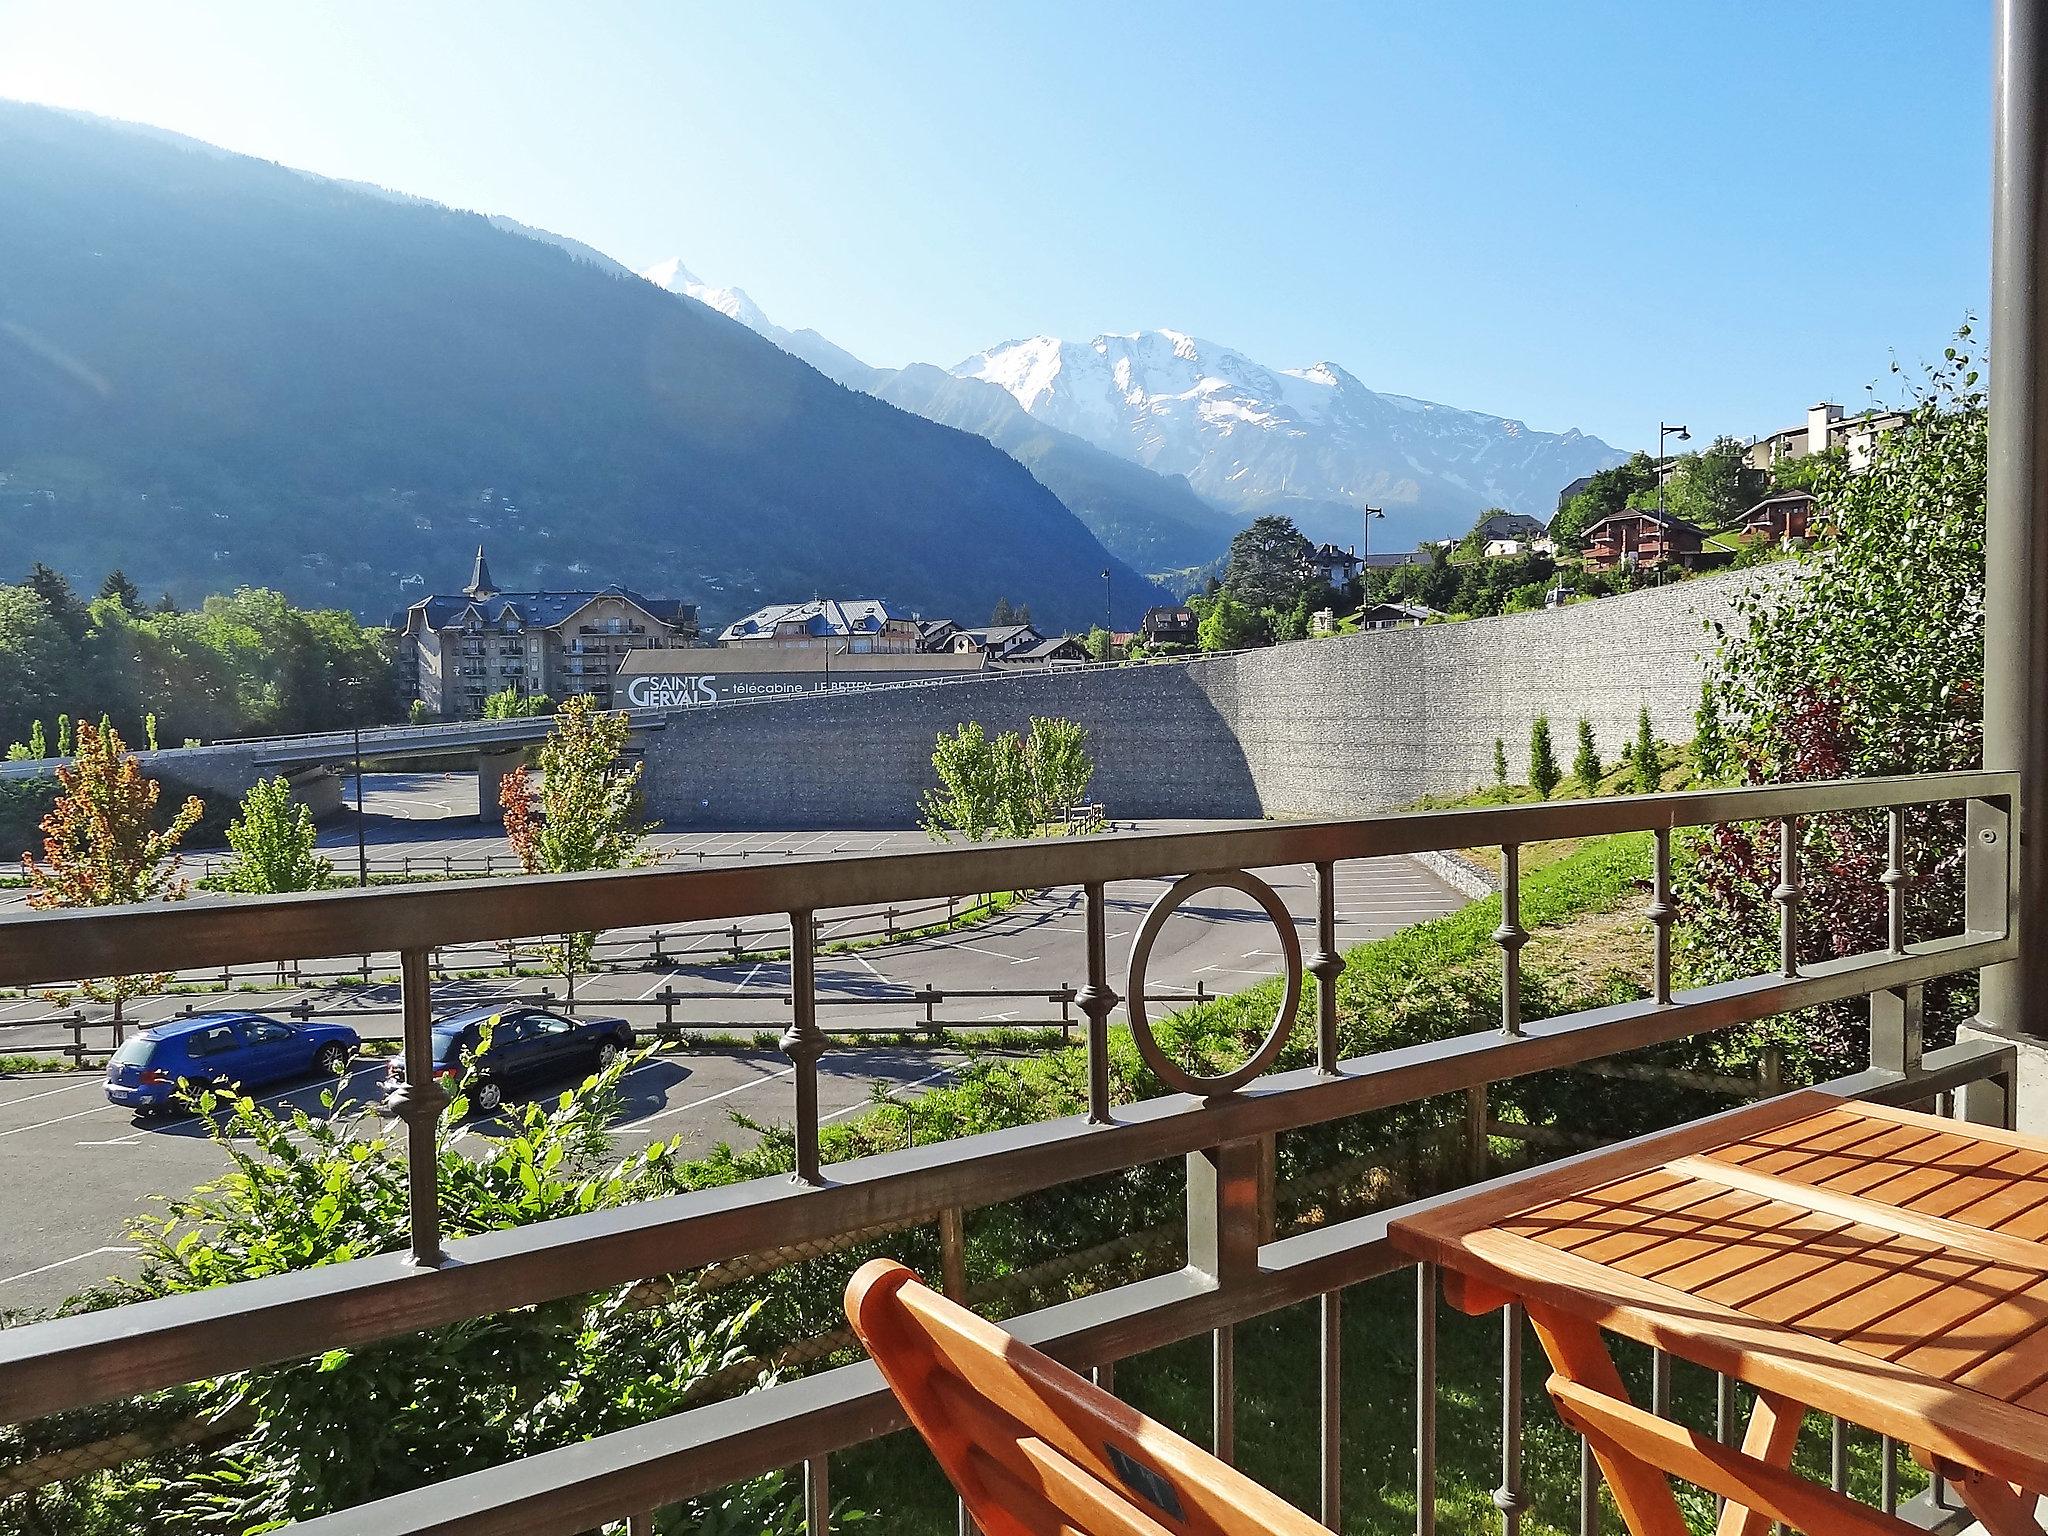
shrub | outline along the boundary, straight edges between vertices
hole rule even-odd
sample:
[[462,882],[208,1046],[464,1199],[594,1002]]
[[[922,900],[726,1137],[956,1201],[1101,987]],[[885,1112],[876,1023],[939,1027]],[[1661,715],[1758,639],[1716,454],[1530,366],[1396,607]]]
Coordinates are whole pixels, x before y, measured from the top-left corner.
[[[147,1510],[152,1524],[223,1536],[311,1517],[644,1422],[685,1407],[704,1379],[741,1361],[756,1308],[738,1300],[722,1307],[687,1291],[661,1297],[628,1288],[538,1304],[396,1339],[206,1381],[172,1393],[164,1407],[185,1416],[233,1412],[248,1425],[232,1443],[102,1475],[95,1494],[104,1503]],[[133,1228],[143,1272],[92,1298],[98,1306],[171,1295],[401,1249],[406,1235],[406,1151],[370,1105],[281,1118],[246,1097],[197,1100],[228,1172]],[[619,1206],[679,1188],[674,1148],[663,1142],[614,1162],[605,1127],[617,1113],[623,1061],[552,1102],[519,1109],[501,1131],[461,1127],[462,1103],[451,1105],[435,1141],[445,1234],[458,1237]],[[798,1532],[802,1513],[780,1477],[766,1478],[668,1512],[664,1531]]]
[[[1981,764],[1987,417],[1966,326],[1917,395],[1905,425],[1879,438],[1867,471],[1853,475],[1838,461],[1815,466],[1811,488],[1828,534],[1804,560],[1804,579],[1753,588],[1711,671],[1714,725],[1723,738],[1719,766],[1724,779],[1756,784],[1967,769]],[[1777,909],[1767,896],[1777,879],[1777,826],[1728,826],[1682,837],[1676,874],[1682,915],[1680,957],[1687,980],[1702,984],[1771,965],[1778,949]],[[1886,859],[1887,819],[1881,814],[1808,817],[1801,822],[1802,963],[1882,948],[1885,902],[1873,898]],[[1959,806],[1927,806],[1908,816],[1908,937],[1955,932],[1962,921],[1963,818]],[[1840,1005],[1785,1020],[1784,1039],[1825,1067],[1853,1064],[1863,1056],[1866,1025],[1857,1008]],[[1975,1005],[1974,979],[1944,977],[1926,987],[1928,1045],[1944,1044]]]
[[1539,798],[1547,799],[1557,787],[1561,776],[1552,741],[1548,715],[1538,714],[1531,728],[1528,782],[1536,791]]
[[1604,770],[1597,748],[1593,730],[1589,720],[1580,718],[1577,728],[1577,749],[1573,763],[1572,774],[1589,797],[1598,793]]
[[1655,736],[1647,705],[1640,709],[1637,736],[1629,759],[1633,771],[1632,784],[1633,791],[1640,794],[1655,794],[1662,788],[1662,766],[1661,751]]

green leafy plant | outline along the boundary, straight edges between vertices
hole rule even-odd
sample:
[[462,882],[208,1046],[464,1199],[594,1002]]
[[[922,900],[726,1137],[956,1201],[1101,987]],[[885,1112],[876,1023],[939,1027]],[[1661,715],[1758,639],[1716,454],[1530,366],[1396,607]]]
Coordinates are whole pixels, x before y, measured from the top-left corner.
[[485,697],[482,709],[482,719],[508,719],[536,717],[554,712],[553,702],[544,694],[524,694],[516,687],[508,687]]
[[1037,836],[1052,825],[1063,824],[1067,810],[1083,802],[1094,771],[1083,728],[1074,721],[1055,717],[1033,717],[1027,737],[1008,731],[991,738],[977,721],[968,723],[937,737],[932,762],[940,784],[924,796],[921,807],[923,827],[935,841]]
[[[653,825],[645,820],[639,782],[645,765],[622,760],[631,731],[627,715],[602,711],[590,695],[568,698],[557,713],[555,726],[538,753],[539,790],[523,764],[504,776],[500,785],[500,803],[508,840],[527,873],[573,873],[634,867],[646,861],[642,845]],[[572,1000],[575,974],[588,966],[595,933],[565,934],[560,944],[544,948],[547,957],[559,965]]]
[[[1855,474],[1835,455],[1813,471],[1811,486],[1824,535],[1803,560],[1803,580],[1761,584],[1743,599],[1709,677],[1722,745],[1719,776],[1736,783],[1776,783],[1965,769],[1982,763],[1985,521],[1988,424],[1969,325],[1914,393],[1905,424],[1878,438],[1867,470]],[[1777,951],[1777,828],[1774,824],[1727,827],[1681,837],[1675,874],[1682,916],[1678,954],[1684,976],[1697,985],[1768,967]],[[1810,961],[1883,948],[1885,904],[1871,898],[1888,860],[1885,816],[1836,814],[1802,819],[1800,959]],[[1956,932],[1961,920],[1965,828],[1959,806],[1916,807],[1907,817],[1908,937]],[[1865,1048],[1866,1022],[1853,1007],[1833,1006],[1784,1021],[1779,1037],[1788,1049],[1832,1067],[1858,1062]],[[1928,984],[1925,1001],[1928,1044],[1943,1044],[1975,1004],[1974,981],[1955,977]]]
[[1508,781],[1507,758],[1503,739],[1497,737],[1493,745],[1493,763],[1492,767],[1494,783],[1498,787],[1504,788]]
[[241,803],[240,814],[225,830],[225,838],[236,857],[220,877],[224,888],[242,893],[273,893],[316,890],[329,882],[334,865],[316,852],[317,832],[310,808],[293,800],[287,779],[279,776],[254,784]]
[[[147,777],[116,731],[82,720],[77,725],[76,760],[57,769],[58,795],[42,824],[43,854],[23,853],[23,873],[30,885],[29,906],[39,909],[99,907],[184,898],[188,883],[177,873],[177,845],[203,812],[202,802],[191,796],[158,827],[159,783]],[[126,1001],[162,986],[163,977],[151,973],[81,980],[79,994],[112,1006],[115,1035],[119,1039]]]
[[1713,676],[1710,672],[1702,678],[1701,697],[1695,713],[1695,735],[1690,750],[1695,776],[1703,783],[1718,782],[1725,772],[1728,747]]
[[[228,1536],[325,1513],[624,1428],[685,1408],[712,1378],[744,1367],[756,1306],[741,1299],[716,1302],[689,1289],[630,1287],[543,1303],[392,1340],[202,1382],[175,1395],[179,1411],[242,1424],[231,1444],[183,1456],[178,1474],[145,1476],[134,1491],[164,1526]],[[103,1304],[165,1296],[392,1251],[405,1243],[407,1159],[404,1143],[369,1106],[338,1107],[330,1093],[324,1114],[277,1115],[248,1098],[202,1095],[195,1102],[229,1171],[134,1227],[142,1274],[94,1299]],[[464,1125],[460,1100],[443,1116],[434,1147],[444,1231],[453,1238],[602,1210],[673,1192],[680,1186],[674,1147],[666,1142],[616,1158],[606,1128],[617,1112],[625,1059],[557,1099],[520,1108],[488,1128]],[[665,1515],[662,1530],[796,1533],[800,1507],[780,1476],[683,1505]]]

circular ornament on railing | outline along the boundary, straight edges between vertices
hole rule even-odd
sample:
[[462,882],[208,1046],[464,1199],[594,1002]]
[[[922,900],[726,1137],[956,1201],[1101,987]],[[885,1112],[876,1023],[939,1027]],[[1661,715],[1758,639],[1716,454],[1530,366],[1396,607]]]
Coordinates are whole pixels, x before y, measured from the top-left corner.
[[[1177,1091],[1207,1097],[1226,1095],[1266,1071],[1284,1047],[1296,1022],[1302,991],[1303,966],[1300,944],[1291,914],[1271,885],[1244,871],[1212,871],[1193,873],[1178,880],[1152,904],[1134,940],[1127,979],[1127,1016],[1140,1056],[1162,1081]],[[1232,1070],[1213,1076],[1197,1076],[1173,1061],[1154,1037],[1146,1008],[1144,984],[1152,947],[1168,918],[1193,895],[1215,889],[1231,889],[1252,897],[1271,919],[1279,935],[1284,963],[1284,994],[1270,1031],[1250,1058]]]

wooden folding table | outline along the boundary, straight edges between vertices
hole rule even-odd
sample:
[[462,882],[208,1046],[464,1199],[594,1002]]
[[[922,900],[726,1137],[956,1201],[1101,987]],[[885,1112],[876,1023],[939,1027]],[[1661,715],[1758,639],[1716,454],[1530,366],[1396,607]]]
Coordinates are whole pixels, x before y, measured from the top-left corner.
[[[1452,1302],[1473,1314],[1521,1301],[1555,1369],[1549,1384],[1562,1418],[1587,1438],[1634,1536],[1686,1536],[1669,1479],[1675,1476],[1724,1496],[1722,1536],[1763,1536],[1773,1520],[1809,1533],[1906,1533],[1918,1529],[1800,1477],[1789,1466],[1805,1412],[1833,1414],[1899,1440],[1948,1480],[1993,1536],[2041,1536],[2034,1505],[2048,1486],[2048,1141],[1806,1091],[1563,1165],[1394,1223],[1391,1238],[1406,1253],[1442,1266]],[[1754,1413],[1738,1449],[1633,1406],[1601,1333],[1604,1328],[1741,1380],[1757,1391]]]

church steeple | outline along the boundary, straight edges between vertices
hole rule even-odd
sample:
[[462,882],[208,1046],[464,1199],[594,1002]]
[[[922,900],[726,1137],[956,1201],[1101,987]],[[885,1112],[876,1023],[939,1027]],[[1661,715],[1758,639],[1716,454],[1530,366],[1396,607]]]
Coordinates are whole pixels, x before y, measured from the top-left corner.
[[480,542],[477,550],[473,574],[469,585],[464,589],[466,594],[473,599],[481,599],[495,594],[498,590],[491,578],[483,546]]

